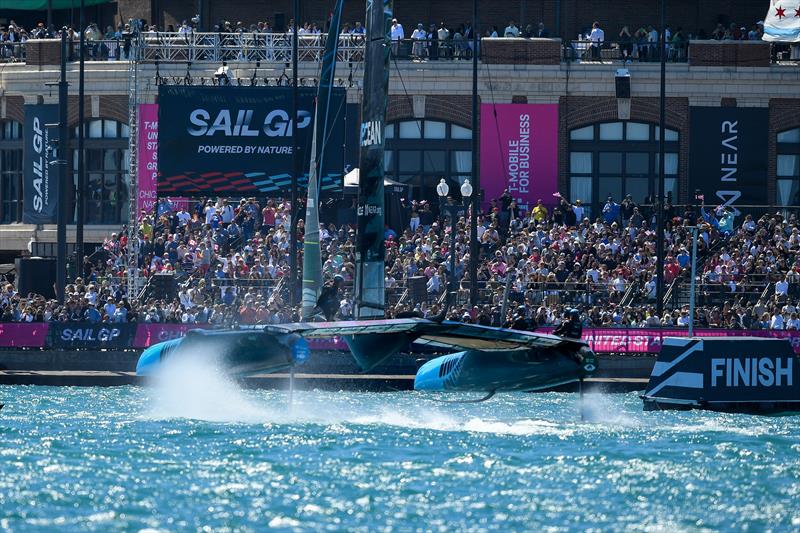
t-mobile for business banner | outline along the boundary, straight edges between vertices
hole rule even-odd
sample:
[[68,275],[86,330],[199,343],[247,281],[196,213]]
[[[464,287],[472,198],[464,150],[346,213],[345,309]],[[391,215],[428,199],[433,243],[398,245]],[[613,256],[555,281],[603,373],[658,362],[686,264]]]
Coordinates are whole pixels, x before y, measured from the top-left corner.
[[142,211],[149,214],[153,212],[157,197],[158,157],[158,104],[140,104],[138,111],[138,140],[139,156],[137,160],[137,194],[137,214],[141,216]]
[[530,211],[540,198],[546,203],[552,203],[553,195],[557,190],[558,162],[558,104],[481,104],[480,129],[480,184],[485,193],[485,203],[501,196],[507,188],[521,211]]
[[24,133],[23,196],[23,222],[30,224],[46,224],[57,223],[57,209],[59,194],[59,178],[58,165],[51,165],[50,160],[56,159],[55,152],[49,153],[48,149],[52,143],[51,133],[55,134],[58,128],[47,128],[45,124],[54,124],[58,122],[58,104],[53,104],[25,105]]

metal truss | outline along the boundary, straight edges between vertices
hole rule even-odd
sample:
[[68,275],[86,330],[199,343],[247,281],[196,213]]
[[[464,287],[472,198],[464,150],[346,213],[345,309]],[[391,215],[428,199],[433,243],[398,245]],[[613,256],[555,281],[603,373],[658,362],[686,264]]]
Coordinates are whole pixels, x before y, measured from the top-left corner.
[[[198,32],[176,33],[150,32],[143,35],[141,60],[148,62],[220,62],[225,61],[238,62],[267,62],[290,63],[292,56],[292,35],[287,33],[212,33]],[[321,61],[327,38],[326,34],[298,35],[298,57],[300,61]],[[342,34],[339,38],[337,62],[362,62],[364,54],[364,37],[360,35]]]

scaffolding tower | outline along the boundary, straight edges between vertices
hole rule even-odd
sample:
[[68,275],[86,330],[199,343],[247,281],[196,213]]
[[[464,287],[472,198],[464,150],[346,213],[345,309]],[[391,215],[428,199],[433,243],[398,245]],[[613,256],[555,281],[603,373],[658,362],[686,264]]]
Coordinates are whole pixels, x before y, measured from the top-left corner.
[[127,297],[129,302],[137,301],[139,295],[140,281],[138,264],[139,248],[139,215],[137,207],[138,201],[138,110],[139,98],[138,75],[140,54],[143,48],[143,34],[140,20],[133,19],[131,23],[132,38],[129,52],[128,79],[128,96],[129,136],[128,140],[129,156],[128,193],[129,211],[127,233],[127,252],[126,261]]

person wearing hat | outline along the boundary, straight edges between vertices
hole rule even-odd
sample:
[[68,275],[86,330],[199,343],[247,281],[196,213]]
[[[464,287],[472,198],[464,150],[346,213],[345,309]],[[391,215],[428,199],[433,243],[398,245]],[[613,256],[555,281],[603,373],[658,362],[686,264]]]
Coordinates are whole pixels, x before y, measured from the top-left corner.
[[414,61],[424,61],[425,57],[425,47],[427,39],[427,34],[422,23],[418,23],[417,28],[413,31],[411,36],[412,44],[412,57]]
[[392,44],[392,53],[394,56],[398,56],[400,42],[405,38],[404,32],[402,24],[399,23],[396,18],[394,18],[391,25],[390,32]]

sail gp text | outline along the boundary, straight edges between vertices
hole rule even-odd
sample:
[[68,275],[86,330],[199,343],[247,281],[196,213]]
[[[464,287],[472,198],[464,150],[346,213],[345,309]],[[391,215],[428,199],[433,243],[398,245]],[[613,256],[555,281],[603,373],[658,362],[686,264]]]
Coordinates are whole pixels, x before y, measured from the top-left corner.
[[519,207],[527,209],[527,205],[526,196],[529,192],[530,178],[530,115],[526,113],[519,115],[519,134],[517,139],[510,139],[508,142],[507,161],[508,177],[508,189],[512,196],[516,201]]

